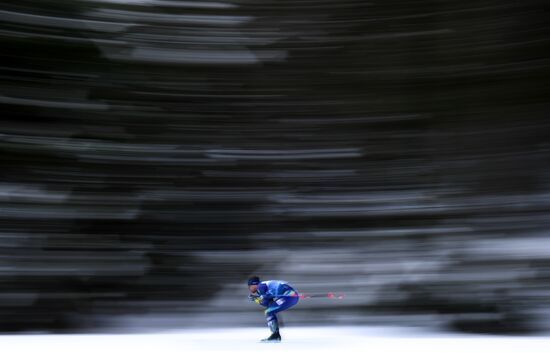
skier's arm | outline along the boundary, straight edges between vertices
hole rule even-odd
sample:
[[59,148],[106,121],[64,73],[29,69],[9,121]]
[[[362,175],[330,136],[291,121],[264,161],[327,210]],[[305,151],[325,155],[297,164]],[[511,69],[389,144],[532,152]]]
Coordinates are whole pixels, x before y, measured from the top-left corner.
[[267,307],[272,300],[273,298],[272,294],[269,292],[268,287],[264,284],[263,283],[258,286],[258,289],[256,293],[258,296],[255,300],[256,303],[262,306]]
[[263,295],[258,295],[250,294],[248,297],[249,300],[256,303],[257,304],[267,307],[272,299],[271,297]]
[[265,284],[261,284],[258,286],[258,290],[254,293],[248,295],[248,300],[252,301],[259,305],[267,307],[273,298],[266,285]]

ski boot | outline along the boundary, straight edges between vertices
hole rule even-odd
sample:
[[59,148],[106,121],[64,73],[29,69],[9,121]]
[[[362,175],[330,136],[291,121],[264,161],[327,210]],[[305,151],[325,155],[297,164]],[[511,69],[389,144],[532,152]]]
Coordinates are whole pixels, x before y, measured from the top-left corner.
[[281,340],[281,336],[279,332],[278,331],[273,333],[268,338],[260,340],[262,341],[260,342],[280,342]]

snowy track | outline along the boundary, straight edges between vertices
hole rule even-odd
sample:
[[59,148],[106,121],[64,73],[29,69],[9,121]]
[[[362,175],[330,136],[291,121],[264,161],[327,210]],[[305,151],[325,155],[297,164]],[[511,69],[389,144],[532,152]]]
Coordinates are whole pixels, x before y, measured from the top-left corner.
[[263,352],[300,353],[308,352],[325,353],[348,353],[357,352],[366,353],[419,352],[450,353],[483,352],[514,353],[550,353],[550,337],[527,337],[463,335],[428,333],[406,329],[360,327],[306,328],[289,327],[282,331],[284,341],[280,343],[260,343],[259,340],[268,334],[265,328],[247,328],[173,331],[165,333],[136,334],[22,335],[0,336],[0,345],[2,353],[39,353],[43,352],[62,353],[168,353],[220,352],[256,353],[259,349]]

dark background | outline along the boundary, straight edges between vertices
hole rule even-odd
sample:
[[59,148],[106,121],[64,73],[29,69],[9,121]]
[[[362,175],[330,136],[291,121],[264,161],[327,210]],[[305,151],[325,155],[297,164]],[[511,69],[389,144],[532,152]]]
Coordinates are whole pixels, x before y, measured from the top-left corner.
[[164,0],[120,1],[3,0],[0,6],[0,102],[2,106],[0,140],[0,332],[112,330],[123,327],[166,327],[263,324],[261,316],[246,301],[246,278],[252,274],[289,280],[303,293],[343,292],[345,299],[305,299],[288,317],[290,323],[315,325],[387,323],[429,326],[439,329],[491,333],[527,333],[548,329],[548,300],[550,292],[550,152],[548,24],[544,1],[444,1],[280,1],[185,2]]

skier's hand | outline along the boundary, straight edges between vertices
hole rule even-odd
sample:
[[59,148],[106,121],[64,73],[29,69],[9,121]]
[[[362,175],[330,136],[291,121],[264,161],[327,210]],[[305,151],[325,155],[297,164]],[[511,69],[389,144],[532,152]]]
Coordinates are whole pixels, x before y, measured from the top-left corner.
[[256,303],[256,304],[265,306],[265,302],[264,304],[265,299],[263,296],[259,295],[249,294],[248,299],[249,297],[249,300]]
[[254,302],[258,303],[257,302],[256,300],[260,297],[258,295],[250,294],[248,296],[249,301]]

